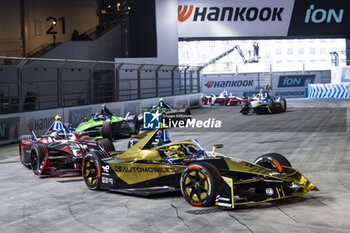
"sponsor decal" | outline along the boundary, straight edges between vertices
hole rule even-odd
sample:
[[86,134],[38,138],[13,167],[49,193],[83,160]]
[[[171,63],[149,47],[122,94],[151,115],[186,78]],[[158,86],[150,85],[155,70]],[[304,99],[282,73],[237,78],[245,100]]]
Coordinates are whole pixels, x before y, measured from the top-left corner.
[[104,165],[106,166],[102,166],[103,172],[108,173],[109,173],[110,166],[108,165]]
[[324,22],[329,23],[333,22],[337,23],[341,23],[343,19],[344,9],[339,9],[338,13],[335,9],[328,9],[328,11],[325,9],[315,9],[315,5],[311,4],[309,8],[310,9],[307,9],[304,22],[306,23],[310,23],[310,21],[314,23],[322,23]]
[[313,36],[311,37],[320,36],[345,37],[349,37],[349,14],[345,13],[350,10],[349,4],[346,4],[342,1],[332,1],[324,0],[312,1],[296,0],[294,5],[293,12],[290,23],[287,36]]
[[55,120],[54,117],[45,117],[47,118],[43,118],[35,119],[35,121],[34,130],[39,131],[37,130],[42,130],[47,129],[52,125]]
[[275,96],[290,97],[306,97],[306,95],[305,90],[297,90],[293,91],[279,91],[275,93]]
[[219,88],[236,87],[253,87],[254,83],[254,80],[249,80],[227,81],[215,81],[209,80],[211,81],[207,81],[207,83],[203,84],[208,88]]
[[341,82],[350,82],[350,68],[343,68],[342,71],[341,78]]
[[288,28],[294,4],[294,0],[278,1],[257,1],[235,0],[223,0],[217,1],[203,0],[199,1],[179,0],[178,11],[179,38],[226,37],[268,36],[286,36],[288,32]]
[[106,184],[110,184],[113,185],[113,178],[106,177],[102,176],[102,180],[101,178],[102,183]]
[[304,87],[308,86],[308,84],[313,84],[316,77],[315,75],[291,75],[289,76],[280,76],[279,78],[278,87],[286,88],[289,87]]
[[[254,21],[258,20],[263,21],[282,21],[282,14],[284,10],[284,7],[264,7],[260,8],[254,7],[232,7],[228,6],[218,7],[195,7],[192,5],[178,5],[178,19],[180,22],[184,22],[188,20],[197,21]],[[194,16],[190,19],[191,14]]]
[[133,172],[142,173],[161,173],[159,172],[166,173],[174,173],[176,172],[175,168],[169,167],[135,167],[137,166],[131,167],[115,166],[115,172],[120,172],[129,173]]

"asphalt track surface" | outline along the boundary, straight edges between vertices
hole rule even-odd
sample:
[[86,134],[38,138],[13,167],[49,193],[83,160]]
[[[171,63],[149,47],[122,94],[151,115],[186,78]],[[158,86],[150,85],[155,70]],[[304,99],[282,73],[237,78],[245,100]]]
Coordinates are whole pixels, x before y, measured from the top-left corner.
[[[350,232],[350,156],[349,115],[350,101],[318,100],[288,100],[289,109],[286,113],[271,115],[259,115],[245,116],[238,114],[239,107],[214,106],[193,110],[194,117],[203,118],[212,117],[223,120],[223,128],[203,133],[207,130],[169,130],[173,140],[197,138],[206,150],[211,150],[212,144],[223,143],[224,147],[218,152],[244,160],[252,161],[261,154],[272,152],[282,153],[290,160],[291,164],[313,182],[321,191],[280,201],[225,210],[217,207],[202,208],[189,205],[179,193],[174,193],[146,198],[102,191],[90,191],[80,177],[62,177],[40,178],[20,164],[18,154],[18,145],[11,145],[0,148],[0,232],[178,232],[331,232]],[[114,141],[118,150],[126,147],[127,139]]]

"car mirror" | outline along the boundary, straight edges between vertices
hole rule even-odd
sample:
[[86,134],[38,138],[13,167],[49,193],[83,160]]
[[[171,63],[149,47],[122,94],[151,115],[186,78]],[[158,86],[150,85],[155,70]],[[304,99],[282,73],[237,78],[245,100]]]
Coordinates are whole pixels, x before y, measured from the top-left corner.
[[216,150],[216,149],[223,148],[223,144],[217,144],[213,145],[212,155],[214,155]]

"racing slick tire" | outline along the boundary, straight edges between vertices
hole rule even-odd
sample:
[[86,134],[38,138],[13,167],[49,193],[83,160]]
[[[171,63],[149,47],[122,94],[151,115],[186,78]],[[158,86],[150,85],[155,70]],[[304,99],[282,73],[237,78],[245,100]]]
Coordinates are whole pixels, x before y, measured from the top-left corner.
[[137,116],[136,115],[133,119],[135,129],[133,133],[134,134],[138,135],[140,131],[140,126],[141,128],[140,122]]
[[271,110],[269,111],[268,109],[268,113],[275,113],[275,107],[273,102],[271,101],[269,101],[267,106],[269,106],[267,107]]
[[240,113],[242,113],[244,115],[248,115],[249,111],[249,102],[244,102],[246,101],[242,102],[242,107],[240,111]]
[[43,161],[44,163],[45,157],[48,153],[48,149],[47,149],[46,145],[42,144],[35,144],[32,146],[31,155],[31,166],[32,170],[35,175],[41,175],[42,173],[42,166],[44,166]]
[[278,171],[279,173],[283,172],[283,168],[280,166],[285,166],[292,167],[291,163],[289,162],[287,158],[286,159],[283,155],[276,153],[268,153],[270,154],[265,154],[258,157],[254,162],[254,163],[263,167]]
[[114,151],[115,151],[115,148],[113,143],[110,139],[106,138],[102,138],[104,139],[98,141],[98,143],[103,150],[107,152]]
[[229,101],[228,97],[225,97],[224,104],[226,106],[230,105],[228,103]]
[[287,103],[285,99],[283,98],[281,101],[281,110],[282,112],[286,112],[287,108]]
[[101,163],[101,158],[107,158],[111,156],[106,152],[104,151],[92,151],[86,155],[83,160],[82,167],[82,175],[85,182],[88,188],[92,190],[99,190],[102,182],[101,177],[101,170],[102,172]]
[[110,121],[106,121],[103,123],[102,130],[102,134],[103,138],[107,138],[111,140],[112,142],[114,137],[113,136],[112,123]]
[[214,165],[204,162],[191,164],[185,169],[181,176],[180,182],[180,186],[183,197],[185,198],[187,202],[194,206],[208,207],[213,205],[215,201],[220,181],[220,173]]
[[32,136],[30,135],[22,135],[21,137],[20,135],[19,142],[19,153],[20,161],[25,167],[30,168],[30,164],[25,163],[24,160],[24,153],[22,145],[22,141],[30,141],[32,140]]

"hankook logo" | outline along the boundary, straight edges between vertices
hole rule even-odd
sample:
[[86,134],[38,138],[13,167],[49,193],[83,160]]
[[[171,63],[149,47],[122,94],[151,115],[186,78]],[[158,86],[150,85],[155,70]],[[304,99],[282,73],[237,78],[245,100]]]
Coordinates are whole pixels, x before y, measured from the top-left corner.
[[204,84],[207,88],[211,88],[214,84],[214,81],[209,81],[205,84]]
[[285,7],[265,7],[261,8],[253,7],[207,7],[195,7],[192,5],[178,5],[178,20],[181,22],[186,22],[193,14],[192,21],[253,21],[258,20],[263,21],[282,21],[282,17],[281,15]]
[[178,20],[181,22],[183,22],[187,20],[191,15],[193,11],[193,5],[187,6],[188,5],[183,6],[179,5],[178,8]]
[[254,82],[253,80],[239,80],[237,81],[206,81],[208,82],[203,85],[206,86],[208,88],[212,88],[212,87],[216,88],[239,87],[246,87],[253,86]]

